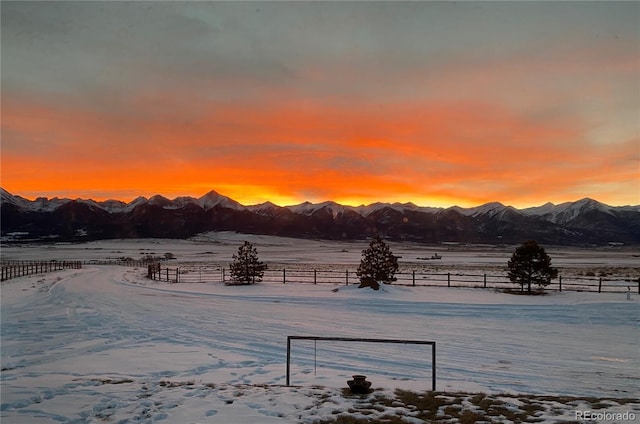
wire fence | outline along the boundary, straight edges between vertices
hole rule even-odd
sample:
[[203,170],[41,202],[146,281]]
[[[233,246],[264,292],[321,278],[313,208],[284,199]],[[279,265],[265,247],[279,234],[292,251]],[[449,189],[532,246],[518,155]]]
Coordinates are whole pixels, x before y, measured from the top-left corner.
[[[147,277],[153,280],[171,283],[222,283],[227,284],[232,282],[231,276],[226,264],[206,264],[198,263],[169,266],[164,262],[151,262],[144,260],[110,260],[62,261],[57,260],[43,261],[3,261],[0,265],[0,277],[2,282],[13,278],[68,269],[78,269],[86,265],[118,265],[147,269]],[[508,280],[507,273],[439,272],[418,271],[414,270],[395,273],[396,280],[392,284],[398,286],[427,287],[480,288],[498,290],[516,290],[522,287]],[[360,283],[355,270],[350,268],[336,269],[331,267],[317,268],[310,264],[297,264],[291,267],[279,266],[266,269],[260,282],[267,284],[306,284],[351,285]],[[620,293],[634,290],[640,295],[640,277],[593,277],[569,275],[560,275],[544,289],[548,291],[575,291]]]
[[[498,290],[521,289],[520,285],[511,282],[506,274],[492,273],[460,273],[456,272],[436,273],[422,271],[396,272],[396,281],[391,283],[396,286],[481,288]],[[315,269],[311,265],[304,267],[299,266],[292,268],[283,267],[276,269],[270,268],[264,271],[261,283],[272,284],[323,284],[344,285],[359,284],[360,282],[355,270],[347,268],[343,270]],[[230,283],[232,280],[228,269],[221,265],[187,265],[172,267],[164,266],[160,263],[147,264],[147,277],[154,280],[172,283]],[[586,277],[561,275],[544,288],[550,291],[576,291],[621,293],[636,290],[640,295],[640,278],[622,277]]]
[[0,265],[0,281],[4,281],[19,277],[46,273],[60,270],[71,269],[78,269],[82,268],[82,261],[58,261],[54,260],[52,261],[3,261]]
[[6,281],[15,278],[69,269],[80,269],[85,265],[118,265],[136,267],[146,267],[150,261],[126,259],[108,259],[106,260],[52,260],[44,261],[24,260],[20,261],[16,260],[2,260],[0,263],[0,281]]

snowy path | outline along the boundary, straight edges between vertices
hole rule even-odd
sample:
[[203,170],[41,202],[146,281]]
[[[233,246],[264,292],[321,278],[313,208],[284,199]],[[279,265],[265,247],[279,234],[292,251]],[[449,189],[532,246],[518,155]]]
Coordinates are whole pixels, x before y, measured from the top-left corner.
[[[428,288],[412,289],[391,287],[380,293],[342,286],[282,285],[235,287],[208,284],[177,285],[153,284],[142,278],[143,271],[116,267],[90,267],[82,269],[13,280],[2,285],[2,423],[97,422],[103,418],[127,416],[128,422],[150,422],[168,418],[169,422],[206,422],[210,416],[225,422],[269,422],[279,416],[287,417],[311,403],[304,390],[317,390],[314,385],[341,388],[352,373],[366,373],[376,386],[422,390],[430,387],[430,349],[412,346],[368,346],[363,354],[363,344],[317,343],[301,341],[293,345],[292,382],[307,389],[276,388],[284,398],[275,399],[256,393],[255,385],[284,385],[287,335],[302,335],[417,339],[437,341],[438,389],[609,397],[634,397],[640,390],[639,300],[625,301],[621,295],[570,293],[530,298],[477,290]],[[202,389],[186,390],[183,383],[216,385],[215,395]],[[242,385],[253,385],[242,402],[229,403]],[[179,387],[167,387],[172,382],[182,382]]]

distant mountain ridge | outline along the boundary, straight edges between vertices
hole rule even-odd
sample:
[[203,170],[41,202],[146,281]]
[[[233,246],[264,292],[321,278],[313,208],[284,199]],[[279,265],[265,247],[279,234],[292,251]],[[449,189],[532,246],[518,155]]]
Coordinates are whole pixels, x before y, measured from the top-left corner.
[[452,207],[448,208],[421,207],[410,203],[376,203],[354,207],[330,201],[314,204],[309,202],[283,207],[267,202],[257,205],[245,206],[213,190],[199,198],[184,196],[172,200],[159,195],[149,198],[139,197],[128,203],[116,200],[98,201],[81,199],[39,198],[32,201],[10,193],[1,188],[1,235],[3,242],[22,241],[77,241],[116,238],[187,238],[206,231],[230,231],[304,238],[337,239],[366,239],[378,233],[392,240],[403,240],[427,243],[453,242],[464,243],[518,243],[531,238],[546,244],[571,245],[640,244],[640,206],[610,206],[588,198],[556,205],[549,203],[536,207],[518,209],[495,202],[471,208]]

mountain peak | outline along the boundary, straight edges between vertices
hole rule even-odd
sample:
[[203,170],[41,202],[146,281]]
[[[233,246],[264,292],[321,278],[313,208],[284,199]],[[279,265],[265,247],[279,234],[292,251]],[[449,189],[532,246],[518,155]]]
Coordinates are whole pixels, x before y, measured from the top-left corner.
[[198,199],[198,203],[206,210],[208,210],[218,206],[236,210],[242,210],[246,208],[241,204],[227,197],[220,194],[214,190],[212,190],[207,193]]
[[161,206],[162,207],[167,206],[171,204],[171,201],[167,198],[160,195],[153,195],[148,201],[149,204]]
[[586,206],[593,207],[598,207],[605,206],[605,205],[598,201],[591,198],[586,197],[572,203],[575,203],[573,204],[582,207]]
[[260,215],[268,216],[274,213],[274,212],[286,209],[271,202],[267,200],[267,202],[249,206],[246,208],[249,210]]
[[608,214],[613,214],[613,208],[595,200],[587,197],[573,202],[567,202],[556,205],[552,203],[547,203],[542,206],[524,209],[523,213],[530,216],[539,217],[557,224],[565,224],[569,223],[582,214],[594,210]]
[[476,207],[468,208],[463,208],[455,207],[453,208],[462,214],[467,216],[476,217],[482,215],[488,215],[492,216],[505,210],[510,208],[499,202],[490,202]]
[[214,190],[211,190],[205,194],[198,199],[213,198],[225,197],[221,195],[221,194]]
[[274,209],[281,208],[281,206],[279,206],[269,201],[267,201],[262,203],[250,206],[253,208],[272,208]]
[[319,203],[315,204],[307,201],[303,202],[304,203],[288,207],[292,212],[303,215],[311,215],[323,209],[329,209],[334,216],[339,212],[344,211],[351,208],[346,206],[341,205],[333,201],[326,201]]

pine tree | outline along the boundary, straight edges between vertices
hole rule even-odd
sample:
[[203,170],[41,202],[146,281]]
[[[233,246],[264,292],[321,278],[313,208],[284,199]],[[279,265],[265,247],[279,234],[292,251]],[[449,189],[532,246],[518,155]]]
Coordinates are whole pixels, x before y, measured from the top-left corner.
[[237,254],[233,254],[233,261],[230,266],[232,284],[252,284],[261,281],[264,274],[264,270],[268,267],[263,262],[259,261],[257,250],[251,243],[245,241],[243,245],[239,247]]
[[356,274],[360,279],[360,287],[371,287],[377,291],[379,288],[379,283],[388,283],[396,280],[394,275],[398,269],[398,258],[392,254],[389,248],[379,236],[375,236],[370,243],[368,248],[362,251],[362,258]]
[[551,266],[551,259],[546,253],[544,248],[538,245],[536,241],[531,240],[524,243],[516,249],[508,263],[508,274],[510,281],[520,284],[523,291],[526,284],[529,293],[531,293],[531,284],[536,284],[541,288],[548,285],[552,279],[557,277],[557,270]]

